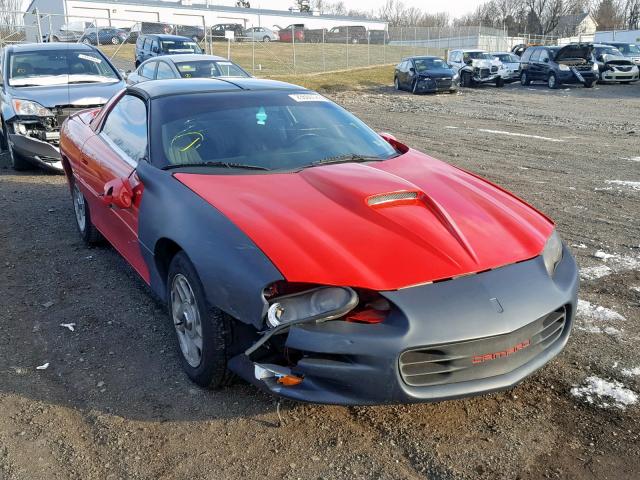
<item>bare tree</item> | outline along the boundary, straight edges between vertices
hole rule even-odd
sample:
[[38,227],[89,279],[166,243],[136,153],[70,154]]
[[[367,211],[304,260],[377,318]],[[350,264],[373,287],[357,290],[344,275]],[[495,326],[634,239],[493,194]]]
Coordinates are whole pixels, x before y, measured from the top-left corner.
[[17,27],[22,25],[22,0],[0,0],[0,29],[3,36],[14,34]]

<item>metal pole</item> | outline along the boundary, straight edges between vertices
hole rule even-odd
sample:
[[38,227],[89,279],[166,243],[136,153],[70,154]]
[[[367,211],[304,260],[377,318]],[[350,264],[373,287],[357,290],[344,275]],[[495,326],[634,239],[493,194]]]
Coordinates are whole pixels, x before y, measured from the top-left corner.
[[367,65],[369,66],[371,65],[370,50],[370,32],[371,31],[367,30]]
[[325,46],[325,30],[326,29],[322,28],[322,54],[323,68],[323,72],[326,72],[326,65]]
[[40,16],[38,8],[37,7],[34,11],[35,13],[37,25],[38,33],[38,43],[42,43],[42,31],[41,27]]
[[231,60],[231,38],[227,38],[228,44],[227,59],[230,60]]
[[52,34],[52,23],[51,14],[48,14],[48,21],[49,29],[48,34],[49,38],[49,42],[51,42]]
[[416,55],[417,43],[417,27],[414,27],[414,50],[413,48],[414,55]]
[[295,40],[295,27],[292,23],[292,40],[293,60],[293,67],[294,75],[296,72],[296,59]]
[[255,35],[252,34],[252,72],[255,76]]
[[349,28],[347,25],[346,30],[346,67],[348,70],[349,66]]
[[99,36],[99,32],[98,27],[97,18],[94,18],[94,26],[96,33],[96,42],[97,46],[100,46]]

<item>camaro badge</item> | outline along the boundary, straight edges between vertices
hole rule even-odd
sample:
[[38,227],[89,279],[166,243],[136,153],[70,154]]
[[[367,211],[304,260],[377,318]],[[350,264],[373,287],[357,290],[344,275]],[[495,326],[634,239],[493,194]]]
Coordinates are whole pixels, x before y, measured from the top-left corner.
[[475,364],[483,363],[489,361],[507,357],[513,354],[530,346],[530,340],[528,339],[512,347],[505,350],[486,354],[473,356],[472,359],[472,363]]

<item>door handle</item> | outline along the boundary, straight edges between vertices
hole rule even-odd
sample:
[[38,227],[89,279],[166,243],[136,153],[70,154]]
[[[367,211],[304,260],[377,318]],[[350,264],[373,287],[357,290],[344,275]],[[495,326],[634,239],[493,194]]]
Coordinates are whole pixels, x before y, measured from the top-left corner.
[[82,154],[81,157],[81,161],[84,165],[88,165],[88,160],[84,154]]

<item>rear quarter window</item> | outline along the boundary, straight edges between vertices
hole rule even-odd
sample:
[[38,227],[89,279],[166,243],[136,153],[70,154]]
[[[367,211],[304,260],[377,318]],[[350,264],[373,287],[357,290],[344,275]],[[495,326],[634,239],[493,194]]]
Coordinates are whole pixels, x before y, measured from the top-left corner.
[[533,51],[532,49],[526,49],[521,58],[521,61],[526,62],[524,61],[529,61],[530,58]]

